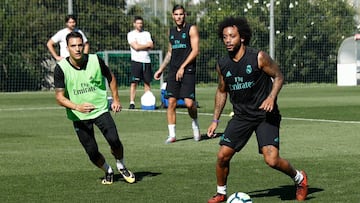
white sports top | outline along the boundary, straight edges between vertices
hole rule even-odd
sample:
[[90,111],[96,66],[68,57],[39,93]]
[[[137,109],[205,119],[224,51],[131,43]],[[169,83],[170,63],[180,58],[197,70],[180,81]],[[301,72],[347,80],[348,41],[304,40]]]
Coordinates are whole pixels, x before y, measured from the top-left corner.
[[[143,45],[149,42],[152,42],[151,35],[148,31],[145,31],[139,32],[136,30],[132,30],[134,31],[130,31],[127,35],[128,43],[130,44],[135,41],[139,44]],[[134,61],[144,63],[150,63],[151,61],[149,54],[149,51],[145,50],[135,51],[130,45],[131,55],[131,60]]]

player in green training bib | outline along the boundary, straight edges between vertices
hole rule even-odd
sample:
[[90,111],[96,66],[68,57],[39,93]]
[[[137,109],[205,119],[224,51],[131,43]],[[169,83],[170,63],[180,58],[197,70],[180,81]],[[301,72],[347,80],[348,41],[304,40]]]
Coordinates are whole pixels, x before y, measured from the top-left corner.
[[111,110],[115,112],[120,112],[122,108],[119,98],[116,79],[111,71],[97,55],[93,54],[84,54],[84,45],[82,35],[77,32],[71,32],[66,36],[67,47],[71,56],[62,59],[57,65],[54,72],[54,80],[56,95],[56,99],[58,104],[66,108],[67,116],[73,123],[75,131],[91,162],[105,172],[105,176],[101,184],[112,184],[113,180],[114,172],[112,168],[106,161],[104,157],[99,151],[94,132],[94,124],[98,127],[109,144],[116,163],[116,167],[125,180],[130,183],[135,182],[135,177],[133,173],[127,169],[124,163],[124,149],[122,143],[119,138],[115,123],[108,109],[106,81],[108,82],[112,95],[113,101],[111,105]]

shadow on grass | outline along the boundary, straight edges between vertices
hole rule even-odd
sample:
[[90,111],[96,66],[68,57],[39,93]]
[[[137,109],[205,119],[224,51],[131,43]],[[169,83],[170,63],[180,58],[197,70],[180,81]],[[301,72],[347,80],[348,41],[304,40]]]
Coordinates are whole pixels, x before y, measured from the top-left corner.
[[[208,137],[207,134],[201,134],[201,140],[199,141],[204,141],[217,138],[221,136],[223,134],[222,132],[220,133],[215,133],[217,134],[213,137]],[[182,138],[180,139],[176,139],[176,142],[189,140],[193,140],[193,139],[192,135],[191,137]]]
[[[162,173],[153,172],[149,172],[145,171],[147,172],[134,172],[134,174],[136,179],[135,183],[136,182],[142,181],[143,178],[148,177],[152,177],[160,175]],[[122,176],[121,174],[115,174],[114,177],[114,182],[121,181],[125,181]]]
[[[250,197],[255,199],[257,198],[266,197],[270,197],[277,196],[282,200],[295,200],[296,198],[295,196],[296,190],[294,186],[295,185],[284,185],[277,188],[266,189],[262,190],[250,191],[246,193],[252,196]],[[308,196],[314,193],[323,191],[323,189],[319,188],[315,188],[309,187],[308,190]],[[307,197],[306,200],[312,199],[315,197]]]

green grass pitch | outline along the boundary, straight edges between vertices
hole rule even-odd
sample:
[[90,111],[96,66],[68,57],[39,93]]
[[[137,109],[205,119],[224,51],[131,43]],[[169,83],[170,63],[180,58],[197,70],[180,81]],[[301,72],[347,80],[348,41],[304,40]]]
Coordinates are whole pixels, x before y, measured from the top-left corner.
[[[102,185],[99,180],[103,175],[102,171],[91,164],[77,139],[71,123],[65,116],[65,110],[56,104],[53,92],[0,93],[0,202],[117,202],[132,203],[179,202],[194,203],[205,202],[216,192],[215,163],[219,138],[207,139],[195,143],[192,138],[191,123],[185,109],[178,109],[177,126],[178,142],[171,144],[164,144],[167,134],[166,114],[164,108],[152,111],[127,111],[129,90],[120,90],[120,96],[124,109],[121,113],[113,114],[122,141],[125,147],[126,165],[136,174],[137,182],[133,184],[127,184],[117,174],[113,185]],[[334,85],[300,85],[284,86],[278,100],[283,119],[281,127],[281,156],[289,160],[296,168],[306,170],[309,177],[309,193],[307,201],[319,203],[338,202],[358,202],[360,198],[359,188],[360,146],[359,132],[360,128],[360,87],[338,87]],[[290,178],[266,166],[263,161],[262,156],[257,153],[257,145],[254,135],[244,150],[235,155],[231,163],[231,170],[228,182],[228,195],[240,191],[248,193],[256,203],[295,202],[293,182]],[[206,132],[212,118],[213,103],[216,85],[208,87],[202,86],[197,87],[197,99],[199,103],[199,119],[202,135]],[[115,168],[115,162],[102,135],[96,130],[99,147],[109,163]],[[224,130],[231,108],[228,102],[224,110],[218,130],[220,132]],[[140,106],[141,89],[139,88],[136,107]],[[154,90],[159,105],[160,91]]]

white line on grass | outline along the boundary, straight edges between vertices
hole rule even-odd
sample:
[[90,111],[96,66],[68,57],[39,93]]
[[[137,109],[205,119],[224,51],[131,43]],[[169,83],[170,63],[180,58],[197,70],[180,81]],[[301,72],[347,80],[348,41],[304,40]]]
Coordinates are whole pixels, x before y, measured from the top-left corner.
[[301,121],[322,122],[334,123],[338,123],[355,124],[360,124],[360,121],[346,121],[334,120],[318,119],[312,119],[300,118],[296,118],[282,117],[282,119],[289,120],[294,120]]
[[[333,120],[319,119],[315,119],[299,118],[294,118],[286,117],[282,117],[282,119],[287,120],[291,120],[304,121],[317,122],[321,122],[336,123],[353,124],[360,124],[360,121],[347,121]],[[198,115],[202,115],[211,116],[214,114],[208,113],[198,113]],[[187,114],[187,112],[180,112],[183,114]],[[226,114],[222,114],[222,116],[229,116]]]
[[[317,119],[297,118],[286,117],[282,117],[282,119],[287,120],[303,121],[316,122],[336,123],[351,124],[360,124],[360,121],[345,121],[337,120]],[[23,111],[42,110],[48,110],[63,109],[63,107],[35,107],[31,108],[14,108],[4,109],[0,109],[0,111]],[[122,111],[144,112],[155,113],[166,113],[166,110],[148,110],[134,109],[128,110],[130,109],[124,109]],[[214,114],[210,113],[200,113],[199,111],[198,115],[203,116],[211,116]],[[177,111],[177,114],[188,114],[187,112]],[[226,114],[222,114],[222,116],[229,116]]]
[[0,111],[25,111],[40,110],[51,110],[60,109],[63,107],[40,107],[42,108],[38,107],[25,107],[23,108],[14,108],[4,109],[0,109]]

